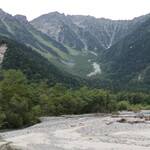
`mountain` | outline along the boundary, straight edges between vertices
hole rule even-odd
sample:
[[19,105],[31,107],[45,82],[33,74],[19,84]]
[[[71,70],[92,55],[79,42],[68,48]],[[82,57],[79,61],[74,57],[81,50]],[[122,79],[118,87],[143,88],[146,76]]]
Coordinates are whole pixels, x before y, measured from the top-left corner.
[[[21,43],[25,44],[32,53],[30,57],[33,55],[40,55],[35,52],[41,53],[40,59],[44,59],[44,66],[46,65],[45,71],[40,76],[40,78],[48,75],[47,70],[48,66],[45,64],[49,63],[54,66],[58,67],[56,72],[63,75],[64,70],[79,77],[87,77],[89,81],[89,85],[92,87],[110,89],[124,90],[130,88],[141,91],[146,91],[149,87],[149,41],[149,22],[150,14],[135,18],[132,20],[117,20],[119,21],[101,18],[98,19],[90,16],[74,16],[61,14],[57,12],[46,14],[39,17],[30,22],[28,22],[25,16],[20,15],[12,16],[0,9],[0,35],[16,40]],[[42,70],[42,62],[36,66],[40,66],[39,70]],[[15,58],[15,52],[14,55],[10,54],[16,59],[20,59]],[[7,62],[4,61],[3,68]],[[1,48],[5,51],[5,46]],[[40,73],[35,73],[38,77]],[[13,67],[18,66],[16,63]],[[31,68],[28,72],[32,72]],[[66,82],[66,76],[64,82]],[[61,82],[61,79],[57,80]],[[0,62],[1,64],[1,57]]]
[[[25,16],[19,15],[13,16],[5,12],[1,9],[0,12],[0,35],[5,36],[27,45],[28,46],[39,53],[46,58],[51,62],[61,69],[69,72],[73,74],[85,76],[90,73],[91,70],[92,72],[92,63],[88,62],[89,57],[93,60],[95,56],[89,51],[85,50],[80,51],[67,46],[60,43],[33,27],[27,20]],[[82,58],[80,59],[85,61],[80,61],[79,58]],[[88,66],[84,69],[83,66]]]
[[110,79],[111,78],[115,81],[119,82],[120,86],[125,85],[130,89],[135,89],[141,91],[146,89],[150,89],[150,38],[150,18],[149,18],[135,30],[130,34],[106,51],[101,55],[100,62],[104,64],[104,69],[106,73],[110,75]]
[[[60,43],[43,34],[39,31],[37,30],[27,21],[25,16],[18,15],[14,17],[11,15],[7,13],[2,10],[0,10],[0,34],[4,36],[9,37],[27,45],[31,47],[38,52],[46,54],[50,56],[60,56],[60,58],[63,54],[68,53],[68,50]],[[60,54],[63,53],[62,55]]]
[[92,51],[95,50],[101,51],[103,48],[97,39],[89,32],[80,27],[73,23],[71,19],[63,14],[61,14],[57,12],[53,12],[53,13],[46,14],[39,17],[30,22],[35,28],[39,30],[48,35],[54,39],[60,42],[78,50],[87,49]]
[[136,18],[132,20],[116,20],[118,21],[102,18],[97,18],[89,16],[75,15],[68,15],[66,16],[57,12],[53,12],[41,16],[31,21],[31,24],[37,29],[41,31],[56,40],[69,46],[79,50],[86,49],[93,51],[95,50],[100,51],[104,50],[109,48],[120,40],[122,39],[134,30],[149,17],[150,17],[150,14]]
[[134,30],[142,23],[148,18],[150,17],[150,14],[147,15],[143,16],[136,18],[135,18],[132,20],[113,20],[102,18],[97,18],[89,16],[79,16],[81,15],[75,16],[66,16],[69,17],[73,22],[73,23],[77,25],[85,30],[89,32],[95,37],[97,38],[105,50],[109,48],[123,38]]

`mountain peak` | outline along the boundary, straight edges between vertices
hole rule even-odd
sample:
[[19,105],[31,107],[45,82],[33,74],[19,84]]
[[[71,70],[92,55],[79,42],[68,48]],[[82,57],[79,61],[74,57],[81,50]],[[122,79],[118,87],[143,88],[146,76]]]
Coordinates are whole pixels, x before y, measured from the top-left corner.
[[[52,12],[48,13],[48,14],[57,15],[63,15],[57,11]],[[64,13],[63,12],[63,14],[64,14]]]
[[21,22],[24,23],[28,22],[27,17],[23,15],[18,15],[20,14],[14,16],[14,17]]
[[65,17],[65,14],[63,13],[57,12],[59,11],[53,11],[55,12],[51,12],[46,15],[57,16]]
[[56,11],[55,12],[51,12],[47,14],[43,15],[47,18],[52,18],[50,19],[54,18],[60,20],[65,20],[66,18],[66,17],[64,13],[60,13]]

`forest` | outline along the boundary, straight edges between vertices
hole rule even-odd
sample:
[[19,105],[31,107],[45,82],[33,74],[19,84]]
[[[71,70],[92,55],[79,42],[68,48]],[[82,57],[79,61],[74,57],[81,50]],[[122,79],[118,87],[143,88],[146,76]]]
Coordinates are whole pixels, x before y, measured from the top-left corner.
[[18,128],[32,125],[39,122],[39,116],[58,116],[66,114],[74,114],[97,113],[102,113],[100,112],[107,113],[116,112],[122,110],[132,110],[137,111],[143,109],[150,109],[150,94],[146,93],[134,92],[119,92],[114,94],[112,92],[100,89],[92,89],[85,86],[82,86],[77,89],[69,88],[64,85],[60,83],[56,83],[55,86],[50,86],[49,81],[45,79],[40,81],[40,83],[30,82],[25,75],[19,70],[11,69],[1,71],[0,76],[0,129],[11,128]]

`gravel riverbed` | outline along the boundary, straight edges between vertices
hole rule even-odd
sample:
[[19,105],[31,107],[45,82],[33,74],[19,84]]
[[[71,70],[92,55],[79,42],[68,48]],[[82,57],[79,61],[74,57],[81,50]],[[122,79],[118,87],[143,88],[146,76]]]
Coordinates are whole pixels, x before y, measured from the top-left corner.
[[[76,116],[50,117],[45,117],[41,118],[42,122],[33,126],[23,129],[11,131],[3,133],[0,133],[3,137],[6,142],[11,141],[14,146],[22,150],[80,150],[138,150],[150,150],[150,122],[148,121],[141,123],[144,119],[134,118],[128,118],[128,122],[118,122],[116,121],[123,118],[112,118],[111,116],[91,115],[78,115]],[[132,121],[139,121],[139,123],[128,123]]]

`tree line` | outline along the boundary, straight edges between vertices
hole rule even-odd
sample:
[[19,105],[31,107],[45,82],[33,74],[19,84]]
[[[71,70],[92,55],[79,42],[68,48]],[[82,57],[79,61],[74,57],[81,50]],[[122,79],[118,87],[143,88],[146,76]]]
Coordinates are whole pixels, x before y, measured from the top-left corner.
[[52,87],[48,85],[50,84],[46,81],[48,80],[44,80],[39,83],[33,83],[29,82],[24,74],[20,71],[11,69],[12,70],[2,71],[0,75],[0,128],[17,128],[21,127],[25,125],[31,125],[38,122],[40,116],[58,116],[66,114],[72,114],[95,113],[108,113],[115,112],[119,110],[131,110],[150,109],[150,94],[143,93],[127,92],[121,92],[117,94],[114,94],[108,91],[100,89],[91,89],[84,86],[77,89],[68,88],[59,83]]

